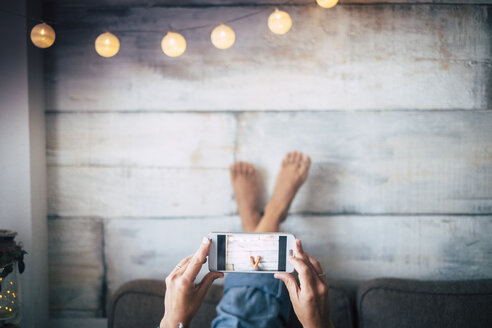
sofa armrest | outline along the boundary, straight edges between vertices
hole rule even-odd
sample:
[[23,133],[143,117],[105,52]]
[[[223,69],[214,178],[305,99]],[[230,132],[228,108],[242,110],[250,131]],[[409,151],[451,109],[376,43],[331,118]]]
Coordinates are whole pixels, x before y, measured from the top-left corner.
[[444,281],[423,281],[400,279],[376,279],[363,284],[358,288],[357,307],[359,319],[359,328],[392,327],[407,328],[424,327],[428,328],[441,327],[492,327],[492,280]]

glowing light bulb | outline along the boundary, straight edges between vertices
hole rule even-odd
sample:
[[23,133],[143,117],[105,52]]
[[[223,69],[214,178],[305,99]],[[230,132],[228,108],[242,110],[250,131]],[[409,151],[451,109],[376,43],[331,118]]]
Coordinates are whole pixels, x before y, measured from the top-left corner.
[[181,34],[173,32],[168,32],[162,40],[161,45],[162,50],[167,56],[172,57],[176,57],[180,56],[185,52],[187,44],[185,38]]
[[98,54],[103,57],[107,58],[112,57],[118,53],[120,48],[120,43],[118,38],[112,33],[108,32],[101,34],[96,38],[95,45],[95,49]]
[[275,10],[269,17],[268,20],[268,26],[269,28],[273,33],[281,35],[287,33],[290,29],[292,25],[292,21],[290,16],[287,12],[276,9]]
[[231,47],[235,42],[235,33],[233,29],[226,25],[222,24],[218,25],[220,26],[215,27],[211,34],[211,41],[214,46],[219,49],[227,49]]
[[50,47],[54,43],[56,36],[54,29],[46,23],[40,23],[32,28],[30,36],[32,41],[34,45],[40,48],[46,48]]
[[325,8],[331,8],[335,6],[338,2],[338,0],[316,0],[317,4],[322,7]]

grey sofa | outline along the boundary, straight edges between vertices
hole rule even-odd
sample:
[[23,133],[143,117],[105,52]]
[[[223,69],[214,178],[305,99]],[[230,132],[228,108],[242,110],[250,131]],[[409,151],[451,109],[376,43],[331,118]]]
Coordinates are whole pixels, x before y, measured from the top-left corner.
[[[331,315],[335,328],[356,328],[397,327],[401,328],[430,327],[464,328],[469,327],[492,328],[492,280],[446,281],[422,281],[398,279],[375,279],[356,286],[335,282],[330,283]],[[164,282],[156,280],[134,280],[125,284],[118,289],[111,301],[108,320],[109,328],[157,327],[163,312]],[[215,307],[222,296],[222,286],[214,285],[210,290],[201,308],[192,322],[192,327],[201,328],[210,327],[210,323],[215,316]],[[301,327],[294,314],[289,323],[288,327]]]

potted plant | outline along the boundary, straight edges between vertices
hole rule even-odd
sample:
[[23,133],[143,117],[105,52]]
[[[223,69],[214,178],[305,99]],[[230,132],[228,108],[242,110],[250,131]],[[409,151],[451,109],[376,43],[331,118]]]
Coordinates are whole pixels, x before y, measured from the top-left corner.
[[17,233],[9,230],[0,230],[0,326],[6,325],[8,323],[18,323],[20,320],[20,307],[21,303],[20,290],[20,283],[17,275],[24,272],[25,267],[24,260],[24,256],[26,253],[22,248],[22,244],[17,244],[14,240]]

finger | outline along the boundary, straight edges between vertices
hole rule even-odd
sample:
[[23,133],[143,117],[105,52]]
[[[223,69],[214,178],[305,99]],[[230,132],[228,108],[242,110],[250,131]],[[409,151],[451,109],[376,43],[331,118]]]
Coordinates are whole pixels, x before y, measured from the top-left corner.
[[295,242],[295,253],[296,257],[304,257],[304,251],[302,245],[302,243],[300,239],[296,239]]
[[[308,258],[307,253],[305,253],[303,249],[301,240],[297,239],[296,238],[295,247],[295,255],[297,258],[304,259],[307,265],[310,266],[311,266],[311,264]],[[314,268],[313,269],[314,271]]]
[[306,263],[306,260],[297,258],[290,257],[289,260],[293,266],[294,268],[298,273],[300,285],[301,290],[305,288],[307,287],[305,286],[312,286],[314,281],[313,279],[315,274],[313,269]]
[[311,265],[314,269],[317,274],[319,274],[324,273],[322,268],[318,260],[309,254],[307,253],[305,253],[305,255],[309,261]]
[[224,273],[220,272],[210,272],[206,274],[198,285],[199,295],[204,297],[207,292],[215,280],[219,278],[223,278],[224,277]]
[[301,240],[297,239],[296,238],[295,249],[295,253],[296,257],[298,257],[304,260],[304,261],[316,274],[321,273],[321,271],[319,272],[316,270],[309,259],[309,257],[310,255],[303,250],[302,244]]
[[207,261],[207,254],[210,247],[210,239],[204,236],[202,243],[197,251],[192,257],[183,275],[183,276],[193,282],[201,269],[203,264]]
[[173,270],[171,271],[170,276],[174,276],[185,270],[187,266],[193,255],[193,254],[188,256],[179,262]]
[[327,279],[319,261],[308,253],[305,253],[311,265],[314,269],[320,281],[326,284],[327,283]]
[[287,273],[274,273],[274,278],[282,280],[286,287],[291,299],[297,299],[299,288],[295,279],[291,274]]

